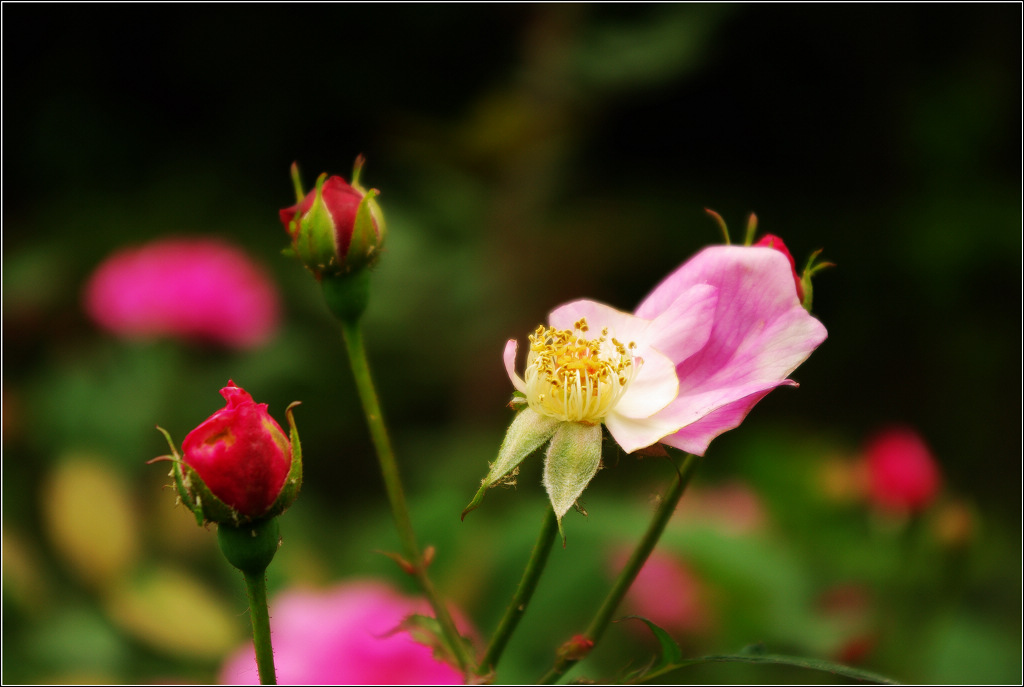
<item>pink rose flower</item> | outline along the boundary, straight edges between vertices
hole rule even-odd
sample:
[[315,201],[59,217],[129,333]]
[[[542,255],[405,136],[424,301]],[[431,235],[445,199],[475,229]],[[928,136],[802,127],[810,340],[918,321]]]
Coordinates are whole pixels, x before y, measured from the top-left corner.
[[871,501],[881,509],[899,513],[918,512],[930,504],[937,494],[940,484],[939,470],[930,450],[923,440],[914,430],[904,427],[894,427],[878,432],[866,445],[864,461],[868,478],[868,494]]
[[[677,557],[655,550],[645,563],[625,598],[625,605],[628,613],[642,616],[668,631],[687,633],[699,633],[707,630],[715,623],[705,602],[706,589],[689,567]],[[624,549],[613,556],[612,562],[615,574],[623,566],[631,553],[631,549]],[[645,633],[646,628],[637,627]]]
[[279,299],[273,283],[241,250],[221,240],[208,238],[168,238],[135,247],[121,249],[106,259],[92,275],[85,288],[84,303],[87,313],[97,324],[119,336],[127,338],[145,338],[168,336],[209,341],[229,347],[243,349],[255,347],[267,341],[275,330],[279,319]]
[[713,438],[739,425],[753,406],[775,387],[796,384],[786,377],[826,338],[826,329],[803,308],[795,290],[791,263],[780,251],[766,247],[716,246],[703,250],[660,283],[632,314],[589,300],[574,301],[556,308],[549,316],[549,326],[540,326],[530,337],[530,349],[523,378],[515,372],[516,340],[507,342],[503,360],[512,383],[528,405],[512,422],[498,456],[467,511],[478,506],[487,488],[502,481],[528,455],[550,440],[545,460],[544,483],[559,519],[575,502],[600,466],[602,423],[626,453],[660,443],[702,456]]
[[[404,619],[412,614],[430,614],[427,601],[401,595],[381,581],[363,580],[343,583],[324,591],[288,591],[280,594],[270,602],[271,631],[278,681],[282,684],[463,684],[461,673],[455,668],[434,658],[432,648],[415,641],[407,631],[397,629]],[[226,660],[218,679],[225,684],[259,684],[253,647],[251,643]]]

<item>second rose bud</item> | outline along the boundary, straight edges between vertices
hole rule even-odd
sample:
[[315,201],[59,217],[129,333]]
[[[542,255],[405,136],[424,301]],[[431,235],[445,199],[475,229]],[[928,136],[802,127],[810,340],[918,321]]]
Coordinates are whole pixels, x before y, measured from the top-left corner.
[[[306,194],[298,204],[280,210],[280,219],[291,239],[291,250],[318,279],[353,272],[373,264],[379,256],[385,234],[385,222],[376,198],[379,192],[375,189],[364,189],[358,181],[364,159],[360,156],[355,163],[351,185],[341,177],[321,174],[314,189]],[[294,164],[291,170],[298,197],[302,194],[297,168]]]

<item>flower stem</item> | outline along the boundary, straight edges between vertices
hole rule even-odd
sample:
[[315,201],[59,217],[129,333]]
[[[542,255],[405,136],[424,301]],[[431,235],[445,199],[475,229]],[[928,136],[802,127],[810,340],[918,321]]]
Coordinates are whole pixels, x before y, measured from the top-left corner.
[[253,632],[256,659],[259,677],[261,685],[276,685],[277,683],[273,652],[271,641],[265,572],[255,573],[243,571]]
[[[616,580],[612,588],[586,630],[583,636],[596,644],[609,624],[617,608],[656,545],[685,490],[699,462],[699,457],[683,453],[670,448],[669,452],[678,471],[677,479],[662,500],[651,523]],[[538,681],[543,684],[553,684],[578,662],[578,658],[563,657]]]
[[536,543],[533,548],[522,578],[512,600],[500,622],[493,636],[478,670],[481,674],[494,670],[507,643],[523,615],[534,592],[544,569],[558,528],[558,521],[553,509],[547,508],[544,521]]
[[340,319],[344,339],[359,395],[376,451],[392,512],[405,555],[411,565],[411,570],[429,601],[446,639],[463,671],[473,671],[474,663],[464,643],[446,606],[439,596],[427,574],[423,556],[417,543],[397,464],[384,422],[369,368],[359,319]]

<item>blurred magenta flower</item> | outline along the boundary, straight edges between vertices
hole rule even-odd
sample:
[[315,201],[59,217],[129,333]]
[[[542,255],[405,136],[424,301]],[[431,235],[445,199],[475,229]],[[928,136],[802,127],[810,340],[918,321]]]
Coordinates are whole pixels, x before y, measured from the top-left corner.
[[[656,549],[647,560],[624,599],[624,608],[628,613],[641,616],[672,632],[694,634],[709,630],[715,623],[706,600],[706,589],[691,569],[681,559]],[[624,548],[612,557],[613,573],[617,574],[632,552],[632,548]],[[639,631],[646,632],[646,628],[638,627]]]
[[[271,629],[278,680],[282,684],[462,684],[462,676],[456,668],[435,659],[431,648],[415,641],[407,631],[396,631],[406,617],[412,614],[430,614],[427,601],[401,595],[384,582],[370,580],[352,580],[323,591],[286,591],[270,601]],[[251,644],[230,657],[222,668],[219,679],[223,684],[259,684],[253,648]],[[456,617],[460,630],[465,633],[465,624]]]
[[266,342],[275,330],[279,319],[279,297],[271,280],[242,250],[219,239],[207,238],[165,238],[140,246],[121,249],[107,258],[91,276],[85,288],[84,303],[87,313],[99,325],[124,338],[146,338],[167,336],[208,341],[238,349],[252,348]]
[[699,527],[716,529],[730,535],[743,535],[753,533],[767,526],[768,522],[767,510],[759,494],[750,485],[737,481],[722,484],[688,488],[686,500],[681,501],[675,512],[675,517],[694,523],[699,523]]
[[825,328],[803,308],[794,288],[791,263],[780,251],[766,247],[716,246],[704,249],[661,282],[631,315],[595,301],[579,300],[558,307],[549,315],[549,327],[541,326],[529,337],[530,347],[523,378],[515,372],[516,340],[507,341],[503,359],[510,379],[529,407],[521,411],[510,426],[499,455],[467,510],[477,507],[486,488],[501,482],[527,456],[550,439],[543,480],[558,518],[570,508],[600,467],[602,423],[625,452],[633,452],[659,442],[701,456],[715,437],[739,425],[755,404],[775,387],[796,384],[786,377],[827,337]]
[[917,432],[907,427],[892,427],[876,433],[868,442],[864,450],[864,459],[867,475],[868,497],[879,509],[899,513],[911,513],[921,511],[930,504],[937,494],[941,481],[938,467],[929,448]]

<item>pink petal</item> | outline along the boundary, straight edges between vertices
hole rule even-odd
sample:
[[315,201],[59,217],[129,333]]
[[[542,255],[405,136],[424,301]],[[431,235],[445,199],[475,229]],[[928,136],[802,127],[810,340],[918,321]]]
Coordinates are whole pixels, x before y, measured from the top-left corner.
[[630,418],[618,413],[616,408],[607,415],[604,422],[610,433],[623,450],[629,453],[656,443],[664,437],[677,429],[678,425],[671,420],[659,419],[658,415],[645,418]]
[[[673,434],[662,438],[660,442],[696,455],[703,455],[712,439],[742,423],[748,413],[768,392],[780,385],[795,385],[791,381],[785,380],[731,402],[724,404]],[[731,390],[731,395],[735,396],[743,392],[738,390]]]
[[609,335],[625,343],[633,341],[640,345],[642,339],[648,346],[646,333],[650,322],[604,304],[588,300],[577,300],[565,304],[552,311],[549,316],[549,322],[552,327],[571,330],[575,322],[585,317],[590,329],[588,337],[597,338],[604,327],[609,328]]
[[663,409],[677,396],[679,387],[674,364],[672,360],[651,347],[638,345],[636,352],[641,361],[638,369],[622,397],[614,407],[614,412],[625,417],[634,418],[646,418]]
[[509,339],[506,344],[503,354],[504,364],[508,375],[513,384],[515,389],[525,394],[526,390],[526,386],[524,381],[515,371],[516,354],[518,345],[516,339]]
[[[681,387],[678,398],[658,414],[660,420],[672,422],[683,429],[676,440],[701,454],[715,436],[738,425],[756,402],[773,388],[786,382],[785,377],[804,361],[826,337],[825,327],[802,308],[793,289],[791,271],[785,256],[771,248],[716,246],[704,250],[669,276],[646,298],[637,311],[641,317],[656,317],[670,310],[681,295],[697,284],[705,283],[717,287],[718,297],[712,330],[704,348],[676,365]],[[705,423],[694,424],[718,410],[719,414]]]
[[650,345],[675,361],[682,361],[699,351],[707,342],[711,334],[718,297],[717,288],[707,284],[699,284],[690,287],[683,292],[650,322],[647,333]]

